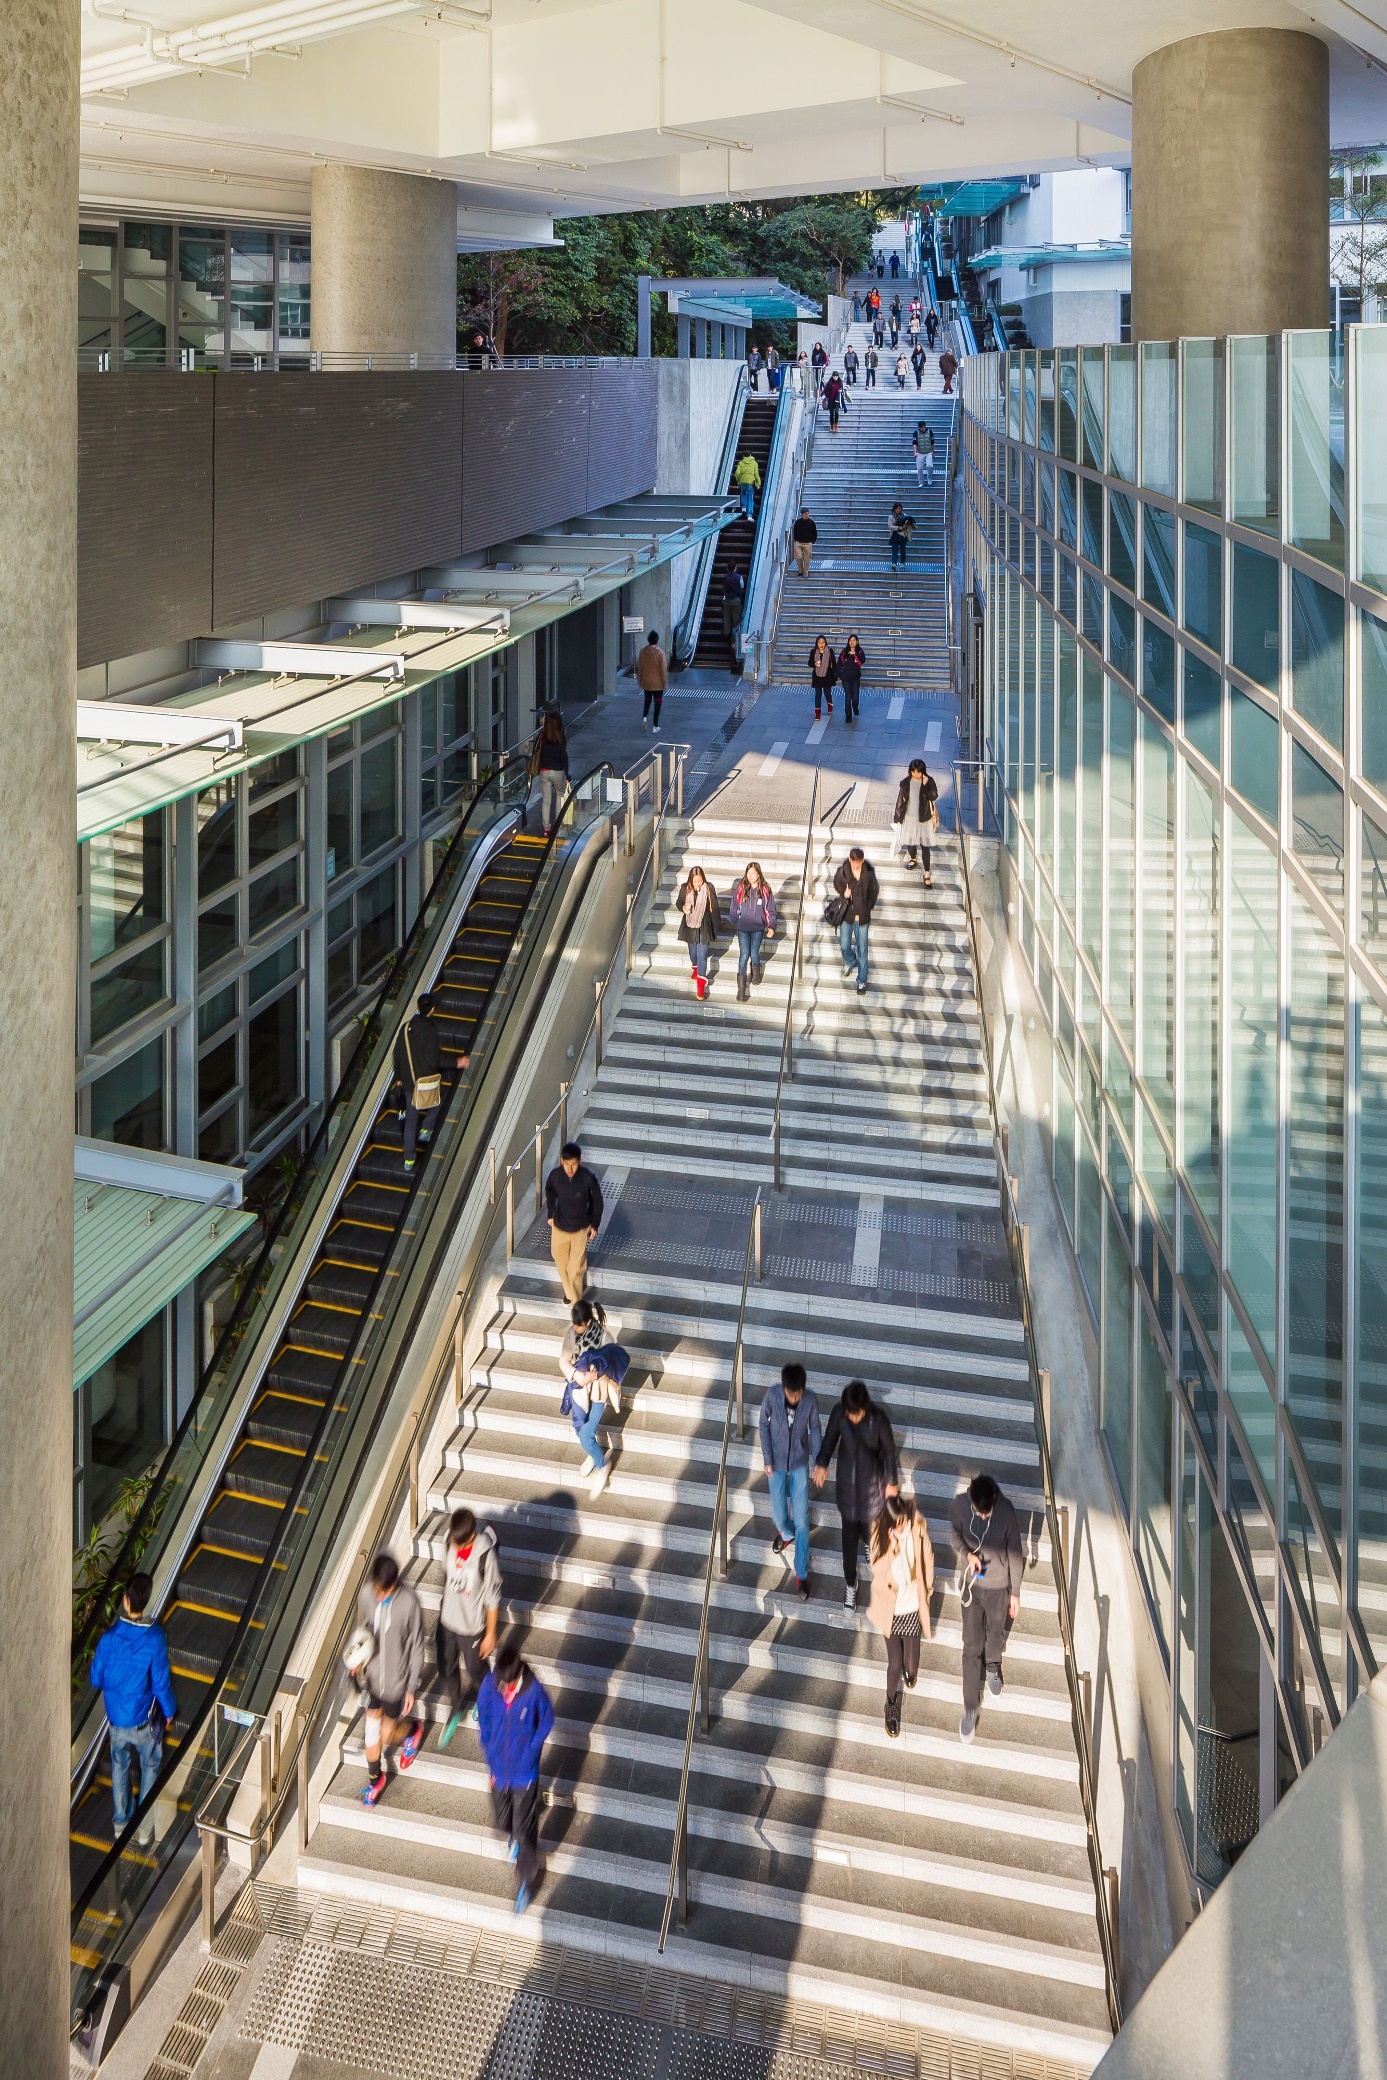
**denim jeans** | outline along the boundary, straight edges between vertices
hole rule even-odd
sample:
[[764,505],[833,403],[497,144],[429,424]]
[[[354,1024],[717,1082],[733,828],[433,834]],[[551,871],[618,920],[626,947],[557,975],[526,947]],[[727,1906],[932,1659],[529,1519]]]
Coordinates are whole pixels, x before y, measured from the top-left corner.
[[761,964],[764,929],[744,930],[739,929],[737,934],[739,945],[739,976],[745,974],[749,968]]
[[[114,1825],[117,1836],[133,1815],[137,1803],[142,1802],[154,1785],[162,1760],[162,1732],[147,1722],[138,1728],[109,1728]],[[138,1797],[132,1800],[130,1780],[134,1757],[139,1758],[140,1782]]]
[[906,567],[906,555],[908,540],[906,536],[892,534],[889,539],[891,568]]
[[840,946],[845,970],[856,964],[858,985],[862,987],[866,985],[868,977],[869,924],[845,920],[840,926]]
[[438,1119],[441,1107],[433,1107],[421,1113],[411,1102],[407,1100],[402,1144],[404,1161],[408,1162],[414,1159],[420,1130],[427,1136],[431,1136]]
[[599,1427],[607,1412],[606,1402],[595,1395],[588,1413],[580,1422],[576,1420],[580,1412],[575,1408],[575,1428],[578,1440],[585,1454],[592,1459],[596,1468],[601,1468],[605,1463],[606,1455],[597,1435]]
[[689,944],[691,967],[698,976],[705,977],[707,973],[709,948],[706,942],[696,941]]
[[742,510],[748,520],[754,519],[755,511],[755,487],[748,483],[740,487]]
[[810,1561],[809,1528],[809,1469],[807,1465],[786,1472],[773,1471],[769,1477],[769,1491],[772,1515],[778,1535],[784,1540],[794,1539],[794,1573],[801,1580],[808,1576]]

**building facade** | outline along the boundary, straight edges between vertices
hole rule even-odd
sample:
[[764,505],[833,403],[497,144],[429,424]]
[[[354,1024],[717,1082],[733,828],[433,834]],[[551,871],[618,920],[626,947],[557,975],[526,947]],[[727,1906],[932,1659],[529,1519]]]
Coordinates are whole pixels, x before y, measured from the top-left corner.
[[1001,835],[1018,947],[1043,1015],[1043,1126],[1057,1201],[1088,1304],[1108,1476],[1166,1685],[1163,1724],[1148,1729],[1163,1766],[1193,1888],[1215,1884],[1387,1655],[1386,1438],[1387,1238],[1382,1212],[1387,1110],[1387,488],[1380,434],[1387,370],[1380,332],[1354,330],[1007,354],[977,358],[964,371],[965,576],[985,636],[978,713],[987,801]]

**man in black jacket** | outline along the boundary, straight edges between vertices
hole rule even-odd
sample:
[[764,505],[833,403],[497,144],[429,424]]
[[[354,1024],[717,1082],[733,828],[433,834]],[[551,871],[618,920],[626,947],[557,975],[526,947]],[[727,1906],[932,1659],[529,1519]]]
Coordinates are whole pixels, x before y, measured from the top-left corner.
[[861,847],[854,847],[835,873],[834,889],[847,906],[839,927],[845,982],[849,982],[856,970],[858,995],[866,994],[868,975],[868,949],[870,917],[879,896],[878,878]]
[[950,1537],[959,1563],[962,1603],[962,1673],[964,1710],[958,1732],[965,1745],[973,1740],[981,1704],[984,1669],[989,1693],[1000,1696],[1003,1685],[1001,1660],[1008,1632],[1017,1615],[1024,1568],[1024,1554],[1016,1511],[990,1475],[978,1474],[950,1506]]
[[557,1268],[565,1297],[572,1305],[583,1298],[587,1282],[587,1248],[589,1241],[596,1238],[603,1215],[603,1197],[595,1174],[583,1164],[580,1145],[570,1141],[561,1148],[559,1166],[551,1171],[545,1185],[546,1212],[551,1232],[551,1255]]
[[837,1450],[836,1498],[841,1518],[846,1609],[856,1610],[858,1545],[869,1543],[871,1526],[883,1507],[885,1497],[898,1494],[897,1454],[893,1432],[884,1411],[874,1405],[864,1381],[851,1380],[831,1413],[811,1478],[819,1491],[825,1484],[829,1462]]
[[[432,1017],[434,998],[427,992],[417,999],[417,1010],[398,1035],[394,1052],[394,1069],[403,1093],[403,1166],[406,1173],[414,1172],[417,1144],[427,1145],[437,1120],[442,1098],[440,1078],[444,1059]],[[427,1090],[431,1080],[439,1095],[433,1105],[420,1107],[414,1102],[421,1082]],[[458,1068],[467,1067],[469,1056],[456,1057]]]
[[807,507],[802,507],[798,517],[793,524],[791,532],[794,557],[800,576],[808,578],[813,545],[817,542],[818,532],[816,524],[811,518]]

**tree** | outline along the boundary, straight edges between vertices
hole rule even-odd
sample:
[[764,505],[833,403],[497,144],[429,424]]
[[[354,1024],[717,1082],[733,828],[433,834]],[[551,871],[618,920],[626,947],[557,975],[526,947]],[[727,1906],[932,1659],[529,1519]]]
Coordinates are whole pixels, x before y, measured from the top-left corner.
[[529,251],[458,255],[458,331],[485,330],[499,355],[507,352],[507,335],[513,319],[527,325],[543,318],[549,302],[548,283],[537,253]]
[[1341,225],[1334,230],[1331,241],[1331,278],[1358,297],[1360,316],[1366,317],[1367,293],[1381,294],[1387,285],[1387,185],[1377,152],[1357,150],[1337,153],[1332,156],[1331,194],[1342,211]]
[[794,265],[806,251],[820,261],[824,274],[832,273],[835,294],[842,296],[847,276],[864,271],[873,248],[873,238],[880,218],[870,198],[859,196],[835,196],[801,201],[772,220],[768,242],[776,254]]

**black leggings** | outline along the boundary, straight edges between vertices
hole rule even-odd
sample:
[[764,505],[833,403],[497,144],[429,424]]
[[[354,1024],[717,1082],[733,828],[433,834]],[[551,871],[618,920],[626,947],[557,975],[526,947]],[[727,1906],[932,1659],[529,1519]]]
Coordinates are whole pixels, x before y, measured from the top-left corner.
[[869,1544],[870,1521],[844,1516],[841,1523],[843,1567],[845,1585],[856,1588],[858,1575],[858,1545]]
[[922,858],[923,869],[927,873],[931,871],[931,849],[929,845],[925,845],[918,848],[913,845],[906,845],[904,849],[909,859],[914,860],[918,849]]
[[843,688],[845,717],[851,719],[859,715],[860,678],[851,682],[844,676],[839,682]]
[[899,1696],[902,1686],[903,1671],[914,1680],[918,1676],[922,1638],[921,1632],[917,1631],[908,1636],[889,1635],[887,1639],[887,1697]]

